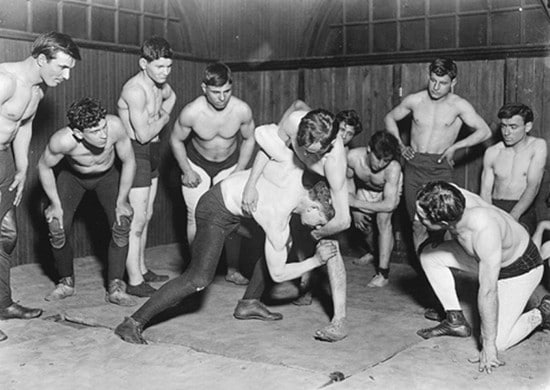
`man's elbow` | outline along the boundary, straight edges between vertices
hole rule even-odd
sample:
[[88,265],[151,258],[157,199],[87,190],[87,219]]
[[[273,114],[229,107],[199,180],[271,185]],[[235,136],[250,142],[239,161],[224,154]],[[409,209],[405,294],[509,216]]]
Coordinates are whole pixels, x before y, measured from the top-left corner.
[[272,279],[275,283],[281,283],[285,281],[286,281],[286,279],[282,270],[270,270],[270,275]]
[[348,229],[351,225],[351,215],[348,213],[347,213],[340,218],[335,218],[334,224],[335,228],[339,231],[343,231]]

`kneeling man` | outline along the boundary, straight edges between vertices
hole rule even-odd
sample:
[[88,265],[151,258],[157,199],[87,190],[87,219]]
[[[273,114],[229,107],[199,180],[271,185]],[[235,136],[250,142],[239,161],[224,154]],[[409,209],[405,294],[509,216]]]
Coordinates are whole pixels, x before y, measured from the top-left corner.
[[471,334],[470,326],[464,317],[458,300],[451,268],[459,269],[477,274],[479,282],[478,305],[481,322],[481,351],[479,357],[479,370],[490,373],[492,369],[504,364],[498,357],[498,351],[506,350],[524,339],[542,323],[543,328],[550,329],[550,294],[544,297],[539,307],[523,313],[528,300],[542,278],[543,273],[542,260],[538,250],[525,229],[508,213],[486,202],[476,195],[446,182],[427,183],[417,194],[417,215],[421,223],[429,230],[447,230],[453,238],[438,245],[427,245],[420,256],[422,267],[433,289],[446,312],[446,318],[437,326],[416,332],[425,339],[444,335],[467,337]]
[[[325,264],[331,269],[334,274],[345,275],[337,243],[330,240],[324,240],[317,246],[316,253],[305,261],[296,263],[286,263],[291,241],[289,222],[292,213],[300,214],[303,224],[315,227],[326,224],[334,215],[329,189],[325,182],[321,182],[309,190],[302,185],[303,166],[292,152],[276,134],[278,127],[274,125],[267,125],[256,129],[255,136],[257,142],[271,158],[267,163],[259,178],[256,188],[260,196],[256,208],[251,215],[265,232],[265,257],[270,276],[277,282],[288,281],[299,277],[304,273]],[[142,328],[156,315],[177,304],[186,297],[207,287],[213,280],[226,237],[239,228],[241,218],[247,216],[242,209],[243,190],[250,176],[250,169],[234,173],[213,187],[202,196],[198,203],[196,211],[197,231],[193,245],[190,265],[182,275],[164,285],[137,311],[132,316],[127,318],[115,329],[115,333],[127,342],[145,344],[142,334]],[[259,300],[254,300],[250,309],[274,320],[281,318],[274,313],[270,313]],[[331,281],[331,288],[335,288],[335,283],[340,288],[341,281]]]

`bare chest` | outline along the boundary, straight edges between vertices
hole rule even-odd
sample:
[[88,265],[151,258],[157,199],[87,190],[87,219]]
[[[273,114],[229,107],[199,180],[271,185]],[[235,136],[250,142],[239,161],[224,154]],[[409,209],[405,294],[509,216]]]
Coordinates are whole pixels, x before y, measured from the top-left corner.
[[29,119],[36,113],[38,105],[43,96],[43,92],[41,88],[37,86],[30,87],[21,85],[18,84],[14,94],[9,100],[2,104],[1,109],[2,115],[4,118],[14,122],[22,123]]
[[233,139],[240,130],[242,122],[240,118],[234,115],[201,115],[196,121],[193,127],[193,130],[196,136],[205,141],[211,140],[217,138]]

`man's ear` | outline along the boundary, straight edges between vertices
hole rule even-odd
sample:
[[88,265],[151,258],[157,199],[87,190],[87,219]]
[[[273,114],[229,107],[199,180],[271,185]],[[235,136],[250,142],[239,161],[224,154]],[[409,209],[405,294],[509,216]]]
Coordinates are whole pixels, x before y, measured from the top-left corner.
[[83,132],[81,130],[77,129],[71,129],[72,132],[75,138],[79,139],[77,140],[82,140],[83,138]]
[[533,124],[533,122],[528,122],[526,124],[525,123],[526,133],[530,132],[532,128]]
[[37,64],[41,67],[47,63],[48,63],[48,60],[45,54],[41,53],[42,54],[39,54],[36,60],[37,60]]
[[146,70],[145,69],[148,63],[147,59],[146,59],[142,57],[141,56],[138,62],[139,66],[142,70]]
[[456,77],[455,80],[454,78],[451,82],[451,92],[455,93],[454,92],[454,89],[456,85],[457,81]]
[[206,89],[207,87],[205,83],[203,81],[201,84],[201,88],[204,94],[206,94]]

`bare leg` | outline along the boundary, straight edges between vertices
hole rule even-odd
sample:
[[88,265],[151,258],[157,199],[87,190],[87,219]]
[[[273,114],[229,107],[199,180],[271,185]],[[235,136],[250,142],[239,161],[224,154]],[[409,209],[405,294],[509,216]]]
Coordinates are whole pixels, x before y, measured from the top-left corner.
[[[334,310],[334,315],[331,322],[327,327],[320,329],[315,332],[315,338],[324,341],[335,342],[347,337],[346,314],[346,272],[344,263],[339,249],[338,255],[327,262],[327,268],[331,290]],[[335,245],[339,246],[338,241],[334,241]]]
[[376,215],[378,230],[378,248],[379,260],[377,273],[368,285],[368,287],[385,287],[388,283],[389,267],[391,255],[394,245],[394,239],[391,218],[393,213],[379,213]]
[[148,227],[153,214],[153,210],[154,202],[156,197],[158,186],[158,178],[153,178],[151,184],[147,203],[145,224],[143,227],[142,234],[140,238],[139,257],[139,267],[142,275],[148,272],[145,261],[145,252],[147,240]]
[[362,231],[364,237],[368,248],[368,252],[360,258],[353,259],[352,263],[356,265],[366,265],[371,264],[374,260],[374,253],[373,255],[374,247],[374,232],[373,227],[370,222],[366,227],[366,229]]
[[141,245],[141,241],[147,221],[147,209],[149,202],[150,187],[141,187],[137,188],[131,188],[129,196],[130,203],[134,211],[129,239],[129,243],[128,254],[126,262],[126,266],[130,285],[137,286],[144,282],[143,275],[141,268],[140,251]]

